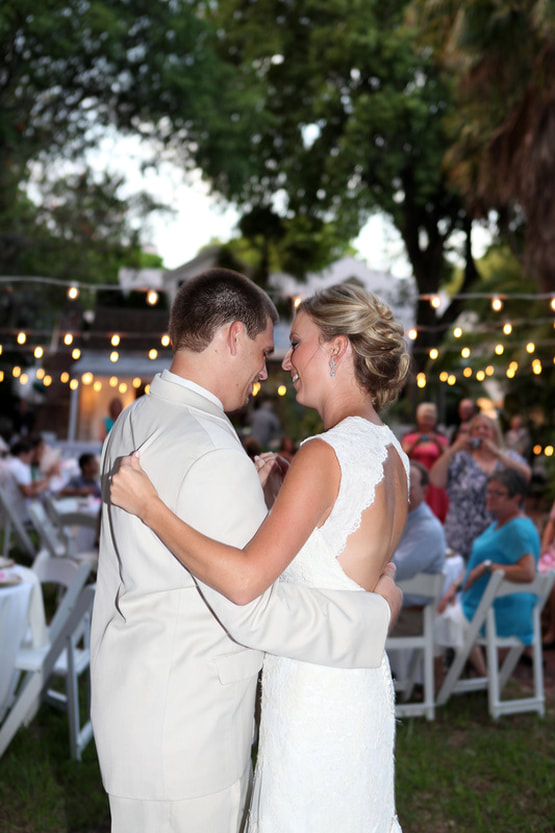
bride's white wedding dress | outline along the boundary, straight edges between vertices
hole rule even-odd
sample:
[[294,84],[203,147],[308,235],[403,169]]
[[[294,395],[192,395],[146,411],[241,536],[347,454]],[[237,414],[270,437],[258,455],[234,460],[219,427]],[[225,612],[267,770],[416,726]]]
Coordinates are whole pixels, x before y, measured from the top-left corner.
[[[344,670],[295,661],[267,654],[264,662],[261,725],[252,804],[247,833],[400,833],[394,803],[394,694],[388,660],[385,654],[380,668]],[[317,587],[360,591],[360,587],[344,573],[338,560],[350,534],[359,527],[362,512],[373,502],[375,486],[383,479],[383,466],[390,446],[394,446],[403,460],[408,478],[408,461],[390,429],[357,417],[349,417],[319,437],[333,446],[341,468],[341,484],[335,504],[324,525],[313,532],[303,548],[282,575],[281,580],[304,583]]]

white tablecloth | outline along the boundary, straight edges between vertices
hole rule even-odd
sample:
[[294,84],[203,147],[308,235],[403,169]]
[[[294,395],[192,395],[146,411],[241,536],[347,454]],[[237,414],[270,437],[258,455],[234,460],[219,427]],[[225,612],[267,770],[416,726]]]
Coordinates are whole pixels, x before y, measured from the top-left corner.
[[26,638],[36,647],[47,644],[48,640],[41,586],[35,573],[26,567],[18,565],[1,571],[2,576],[17,574],[23,580],[16,585],[0,585],[0,719],[1,719],[14,691],[18,676],[14,669],[16,656],[21,644]]

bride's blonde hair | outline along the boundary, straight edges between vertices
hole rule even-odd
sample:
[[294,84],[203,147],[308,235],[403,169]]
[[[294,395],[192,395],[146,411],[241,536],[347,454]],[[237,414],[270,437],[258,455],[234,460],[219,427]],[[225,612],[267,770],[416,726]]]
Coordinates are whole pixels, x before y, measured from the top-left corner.
[[352,346],[355,374],[359,385],[370,393],[374,407],[379,410],[396,398],[405,383],[410,365],[410,357],[407,351],[403,327],[395,318],[389,306],[376,296],[353,283],[346,282],[323,289],[301,303],[296,311],[307,313],[321,331],[322,341],[327,342],[340,335],[347,336]]

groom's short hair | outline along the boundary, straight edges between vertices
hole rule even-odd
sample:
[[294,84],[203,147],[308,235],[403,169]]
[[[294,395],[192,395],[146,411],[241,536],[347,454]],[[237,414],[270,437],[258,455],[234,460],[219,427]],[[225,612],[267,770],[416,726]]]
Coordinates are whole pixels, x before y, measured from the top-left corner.
[[206,271],[182,284],[177,293],[173,302],[170,315],[169,330],[173,351],[185,348],[197,352],[201,352],[209,345],[218,327],[240,320],[244,325],[249,338],[253,339],[266,328],[268,317],[275,325],[279,316],[273,303],[263,290],[247,277],[237,272],[222,268],[215,268]]

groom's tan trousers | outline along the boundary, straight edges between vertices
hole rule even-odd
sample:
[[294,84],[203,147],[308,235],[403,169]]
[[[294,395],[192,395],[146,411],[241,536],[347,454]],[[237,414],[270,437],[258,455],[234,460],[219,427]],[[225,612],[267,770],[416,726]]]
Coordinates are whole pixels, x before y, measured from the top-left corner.
[[242,833],[246,820],[247,799],[250,792],[251,770],[250,764],[243,777],[226,789],[214,794],[180,801],[151,801],[127,799],[109,795],[112,821],[111,833]]

